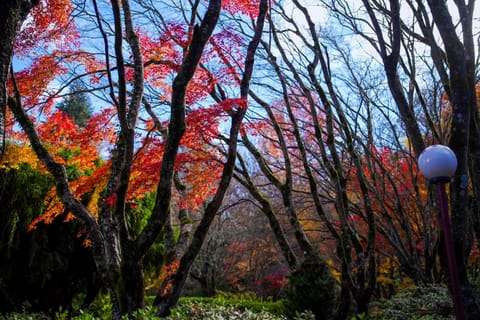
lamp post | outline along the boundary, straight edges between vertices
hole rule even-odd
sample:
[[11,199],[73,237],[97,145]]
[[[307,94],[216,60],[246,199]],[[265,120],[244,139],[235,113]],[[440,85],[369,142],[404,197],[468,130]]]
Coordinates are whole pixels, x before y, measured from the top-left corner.
[[456,317],[457,320],[464,320],[463,306],[460,288],[458,271],[452,238],[446,191],[445,184],[449,183],[457,168],[457,160],[455,155],[451,149],[442,145],[432,145],[424,150],[420,155],[418,161],[419,170],[430,183],[437,185],[441,222],[443,231],[446,255],[448,265],[450,282]]

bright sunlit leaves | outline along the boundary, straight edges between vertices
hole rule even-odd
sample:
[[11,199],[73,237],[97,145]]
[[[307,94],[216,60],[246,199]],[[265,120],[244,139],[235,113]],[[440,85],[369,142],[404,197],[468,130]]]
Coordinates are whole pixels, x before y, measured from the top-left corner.
[[252,1],[244,0],[237,1],[231,0],[227,0],[222,3],[223,8],[233,14],[234,14],[238,13],[247,15],[251,17],[252,18],[256,17],[258,14],[258,9],[260,1],[261,0],[256,0]]
[[70,0],[41,0],[38,5],[33,7],[29,16],[23,25],[15,45],[15,50],[18,55],[27,55],[34,50],[43,49],[57,49],[74,48],[79,44],[75,41],[79,38],[70,16],[73,9]]
[[[69,178],[69,185],[74,195],[85,204],[91,214],[97,217],[100,206],[107,204],[111,209],[117,205],[116,193],[104,200],[103,193],[109,177],[113,146],[118,140],[118,120],[113,104],[94,103],[95,112],[84,128],[79,128],[69,116],[53,108],[67,90],[71,72],[86,73],[81,77],[84,83],[107,90],[106,61],[100,50],[83,46],[80,27],[72,14],[74,8],[69,0],[41,0],[39,5],[32,10],[23,27],[17,41],[15,55],[21,61],[20,70],[15,70],[15,79],[22,104],[33,120],[42,143],[58,163],[65,165]],[[233,30],[219,28],[208,43],[200,65],[188,86],[185,102],[187,106],[186,123],[187,129],[183,137],[175,166],[177,176],[184,189],[180,190],[174,189],[175,206],[194,210],[215,193],[222,169],[225,155],[220,152],[223,143],[218,138],[231,113],[248,107],[245,100],[229,97],[218,103],[207,100],[216,85],[238,87],[242,71],[246,45],[246,40]],[[192,36],[193,24],[165,20],[160,31],[153,33],[146,27],[135,27],[143,57],[145,86],[156,93],[155,99],[168,105],[171,95],[172,80],[180,69]],[[128,206],[133,206],[149,192],[155,192],[158,182],[165,140],[153,127],[153,121],[146,113],[142,113],[135,148],[135,152],[127,195]],[[9,146],[2,164],[14,168],[20,163],[27,163],[33,168],[42,168],[18,127],[11,121],[8,128],[8,139],[15,142]],[[46,213],[33,222],[32,227],[41,222],[48,223],[63,213],[65,209],[53,188],[45,199]],[[258,12],[258,1],[226,2],[222,5],[227,12],[255,18]],[[126,70],[125,78],[130,84],[134,80],[131,55],[125,50]],[[250,134],[263,125],[253,122],[243,127]],[[168,126],[168,117],[160,112],[158,116],[164,127]],[[10,93],[15,91],[14,84],[10,82]],[[14,160],[13,153],[22,154]]]
[[27,145],[21,145],[13,143],[8,143],[0,163],[0,169],[9,170],[13,169],[16,170],[20,168],[20,164],[27,164],[33,169],[40,171],[45,172],[43,165],[38,159],[36,155],[31,148]]

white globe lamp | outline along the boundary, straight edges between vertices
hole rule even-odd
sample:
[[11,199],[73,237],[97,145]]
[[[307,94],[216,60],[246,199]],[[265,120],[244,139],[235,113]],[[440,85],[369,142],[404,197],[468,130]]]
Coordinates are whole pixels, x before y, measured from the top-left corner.
[[450,219],[448,212],[447,194],[444,186],[449,183],[457,168],[457,159],[453,151],[445,145],[433,145],[426,148],[420,155],[418,159],[418,166],[420,171],[429,182],[437,185],[437,192],[439,204],[441,223],[443,231],[446,257],[450,282],[456,317],[457,320],[464,320],[464,313],[458,271],[452,237]]
[[453,151],[449,147],[442,145],[433,145],[426,148],[420,155],[418,161],[419,169],[426,179],[430,180],[431,183],[437,183],[441,182],[446,183],[450,181],[456,170],[457,166],[457,159]]

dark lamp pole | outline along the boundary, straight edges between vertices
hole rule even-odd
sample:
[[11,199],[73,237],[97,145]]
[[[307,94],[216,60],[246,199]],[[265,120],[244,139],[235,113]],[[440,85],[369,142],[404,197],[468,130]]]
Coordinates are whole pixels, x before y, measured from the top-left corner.
[[445,186],[449,183],[457,168],[457,160],[453,151],[448,147],[441,145],[432,145],[424,150],[420,155],[418,161],[419,169],[424,176],[432,184],[436,184],[438,192],[441,221],[444,236],[444,240],[448,266],[450,282],[456,317],[457,320],[464,320],[463,306],[460,288],[458,271],[452,238],[446,191]]

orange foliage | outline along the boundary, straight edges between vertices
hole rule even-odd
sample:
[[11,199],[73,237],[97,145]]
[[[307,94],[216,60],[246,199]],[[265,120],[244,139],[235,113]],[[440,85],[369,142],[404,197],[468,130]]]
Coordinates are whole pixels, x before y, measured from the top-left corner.
[[13,143],[8,143],[0,163],[0,169],[9,170],[13,169],[14,170],[18,169],[20,164],[28,164],[31,168],[43,172],[47,172],[43,165],[38,159],[36,155],[30,147],[26,145],[22,145]]
[[[49,83],[54,80],[56,76],[63,74],[68,70],[60,64],[59,60],[56,56],[56,52],[49,55],[45,55],[34,58],[29,66],[22,71],[14,73],[18,86],[19,90],[22,96],[22,103],[27,108],[43,103],[46,108],[43,111],[48,113],[53,105],[53,100],[49,98],[49,93],[45,91]],[[10,87],[9,91],[13,92],[12,88]]]
[[32,9],[29,16],[26,20],[17,38],[15,46],[15,50],[17,54],[30,55],[34,50],[58,48],[56,49],[74,48],[78,46],[77,40],[78,34],[74,25],[70,19],[70,15],[73,9],[70,0],[41,0],[39,4]]
[[172,278],[176,273],[180,265],[180,260],[175,260],[169,264],[163,267],[160,273],[160,276],[151,283],[146,285],[146,290],[150,290],[156,288],[158,288],[161,284],[162,288],[161,296],[166,296],[169,291],[173,286],[172,282]]
[[[81,130],[69,116],[60,111],[55,112],[37,127],[39,136],[56,161],[65,165],[75,167],[82,176],[70,182],[70,187],[74,195],[79,199],[88,193],[93,192],[87,205],[87,207],[92,215],[97,216],[100,195],[107,183],[110,164],[106,164],[99,166],[101,145],[105,143],[111,143],[114,136],[114,126],[108,121],[112,114],[112,110],[106,109],[103,113],[92,116],[85,127]],[[32,168],[46,171],[40,163],[29,146],[10,143],[2,163],[12,166],[21,163],[28,163]],[[45,199],[46,208],[43,215],[33,220],[29,228],[33,230],[40,221],[47,224],[66,211],[56,192],[56,188],[51,188]],[[67,220],[72,219],[72,215],[67,215]]]
[[[54,156],[56,161],[63,164],[77,166],[79,170],[84,171],[88,169],[93,170],[96,168],[96,164],[100,156],[99,150],[99,146],[107,142],[111,143],[114,131],[114,126],[108,122],[108,118],[112,116],[112,110],[107,109],[100,114],[93,116],[88,122],[84,129],[80,129],[67,114],[60,111],[55,112],[44,122],[37,127],[38,132],[40,137]],[[68,150],[68,156],[65,160],[64,152]]]
[[[200,108],[190,111],[186,119],[187,130],[181,141],[182,147],[177,157],[175,170],[179,173],[179,177],[186,188],[184,192],[175,196],[179,208],[197,209],[201,203],[216,191],[216,183],[219,179],[222,167],[221,156],[210,143],[217,137],[219,131],[220,117],[225,114],[223,105],[213,105],[208,108]],[[133,202],[142,198],[149,191],[155,190],[158,181],[164,145],[161,139],[153,137],[144,138],[142,147],[137,152],[132,169],[131,182],[128,192],[129,201]]]
[[206,49],[206,58],[203,60],[208,60],[209,63],[216,67],[212,70],[214,82],[226,85],[238,85],[240,82],[240,76],[244,61],[243,62],[244,51],[247,46],[247,42],[242,36],[227,29],[220,31],[212,36],[209,41],[211,45],[210,47]]
[[[179,70],[181,62],[181,56],[178,44],[176,42],[179,36],[182,39],[186,32],[182,26],[172,24],[172,29],[166,29],[169,31],[160,35],[159,39],[153,39],[147,32],[137,28],[137,33],[140,43],[143,57],[146,62],[146,66],[144,72],[146,83],[160,90],[167,90],[162,94],[167,95],[169,86],[167,81],[168,77]],[[133,79],[133,69],[129,69],[127,75],[127,79]]]
[[[80,198],[89,192],[93,190],[93,194],[90,198],[90,200],[87,205],[88,211],[98,219],[99,204],[100,205],[98,201],[100,192],[105,188],[108,180],[109,165],[100,166],[91,176],[83,176],[76,180],[70,183],[70,187],[74,196]],[[39,222],[49,224],[56,218],[65,212],[65,207],[57,195],[56,187],[53,187],[48,193],[45,199],[46,208],[44,213],[40,216],[34,219],[29,226],[29,230],[35,229]],[[72,215],[68,214],[65,220],[67,221],[73,219]]]
[[[40,136],[59,163],[76,166],[80,172],[93,172],[69,183],[75,197],[80,198],[86,194],[92,192],[87,208],[93,215],[97,215],[99,202],[106,203],[113,207],[116,201],[115,195],[102,201],[100,195],[108,180],[109,168],[109,163],[99,167],[97,163],[100,157],[98,146],[106,141],[113,142],[114,134],[113,125],[109,125],[107,119],[112,116],[107,112],[93,116],[89,121],[84,129],[79,129],[67,115],[61,112],[57,111],[37,128]],[[187,119],[188,130],[182,141],[183,149],[179,154],[176,169],[180,173],[182,181],[187,187],[186,191],[176,196],[178,206],[182,208],[197,209],[203,201],[214,193],[216,189],[216,182],[219,180],[222,166],[221,157],[209,143],[218,135],[219,118],[223,113],[224,106],[215,105],[208,109],[200,109],[192,111]],[[158,138],[149,138],[144,140],[144,144],[137,152],[132,169],[130,184],[127,195],[130,205],[143,198],[147,192],[154,191],[158,183],[163,147],[163,143]],[[30,228],[34,228],[39,222],[49,223],[66,210],[61,202],[57,197],[55,189],[52,189],[46,199],[47,208],[44,215],[34,220]],[[72,156],[68,158],[64,158],[65,150]]]

